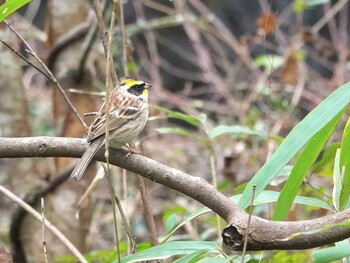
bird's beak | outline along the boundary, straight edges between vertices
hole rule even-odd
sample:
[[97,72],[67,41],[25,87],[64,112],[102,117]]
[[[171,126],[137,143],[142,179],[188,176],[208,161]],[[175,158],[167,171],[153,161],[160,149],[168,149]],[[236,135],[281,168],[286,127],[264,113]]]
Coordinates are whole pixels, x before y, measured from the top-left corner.
[[148,89],[152,87],[152,85],[147,83],[145,83],[145,89]]

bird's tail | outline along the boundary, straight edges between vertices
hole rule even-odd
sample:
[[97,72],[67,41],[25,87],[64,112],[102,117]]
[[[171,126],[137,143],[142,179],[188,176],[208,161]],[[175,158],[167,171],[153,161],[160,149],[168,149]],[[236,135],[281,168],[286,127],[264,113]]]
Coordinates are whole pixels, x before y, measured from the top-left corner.
[[73,171],[70,176],[70,178],[77,181],[81,179],[85,172],[89,164],[93,158],[97,151],[99,149],[103,142],[103,138],[98,138],[94,140],[93,140],[75,167]]

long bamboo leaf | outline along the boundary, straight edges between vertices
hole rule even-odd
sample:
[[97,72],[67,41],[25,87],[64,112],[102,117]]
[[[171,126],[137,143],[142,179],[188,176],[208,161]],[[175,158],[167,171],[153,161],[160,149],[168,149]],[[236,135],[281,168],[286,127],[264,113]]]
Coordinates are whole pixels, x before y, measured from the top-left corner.
[[318,106],[312,111],[297,125],[294,128],[270,158],[250,181],[246,187],[238,204],[243,208],[245,208],[249,205],[252,194],[252,186],[256,184],[256,196],[258,196],[268,184],[296,154],[315,134],[332,120],[336,115],[340,113],[343,109],[350,101],[350,83],[347,83],[337,89],[330,95]]
[[341,146],[340,161],[340,165],[342,172],[343,177],[342,180],[342,187],[340,195],[340,209],[343,211],[348,201],[350,194],[350,153],[349,155],[350,147],[350,118],[349,118],[346,125],[343,135],[342,145]]
[[312,165],[316,160],[324,146],[329,139],[340,120],[344,110],[343,110],[331,121],[313,136],[307,144],[294,165],[290,175],[285,183],[277,202],[275,210],[273,216],[273,220],[284,220],[286,217],[290,209],[297,194],[299,188],[305,176]]

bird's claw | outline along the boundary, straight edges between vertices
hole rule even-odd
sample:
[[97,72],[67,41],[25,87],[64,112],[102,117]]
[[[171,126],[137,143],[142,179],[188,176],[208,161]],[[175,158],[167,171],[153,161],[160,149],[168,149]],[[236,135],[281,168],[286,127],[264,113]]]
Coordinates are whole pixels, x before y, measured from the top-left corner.
[[129,156],[133,154],[142,154],[142,151],[138,150],[134,148],[128,144],[125,146],[129,152],[127,153],[126,158],[127,160]]

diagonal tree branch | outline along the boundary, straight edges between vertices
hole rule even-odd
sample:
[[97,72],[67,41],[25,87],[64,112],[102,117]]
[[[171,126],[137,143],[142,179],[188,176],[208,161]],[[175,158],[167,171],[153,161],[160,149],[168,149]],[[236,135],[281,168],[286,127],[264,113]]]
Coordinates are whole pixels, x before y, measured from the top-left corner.
[[[195,177],[160,163],[141,155],[132,155],[126,159],[127,152],[123,150],[110,150],[110,163],[132,171],[150,180],[164,185],[180,192],[196,200],[211,209],[225,220],[229,225],[223,232],[224,243],[234,250],[242,250],[243,244],[243,237],[247,228],[248,215],[227,197],[219,192],[202,178]],[[267,220],[258,217],[252,216],[251,221],[247,249],[252,250],[281,249],[305,249],[330,244],[350,237],[350,227],[335,225],[346,222],[350,219],[350,209],[342,212],[323,217],[317,219],[293,222],[279,222]],[[84,139],[51,137],[33,137],[29,138],[0,138],[0,158],[41,157],[81,157],[87,146]],[[100,149],[94,159],[101,161],[105,161],[104,150]]]

